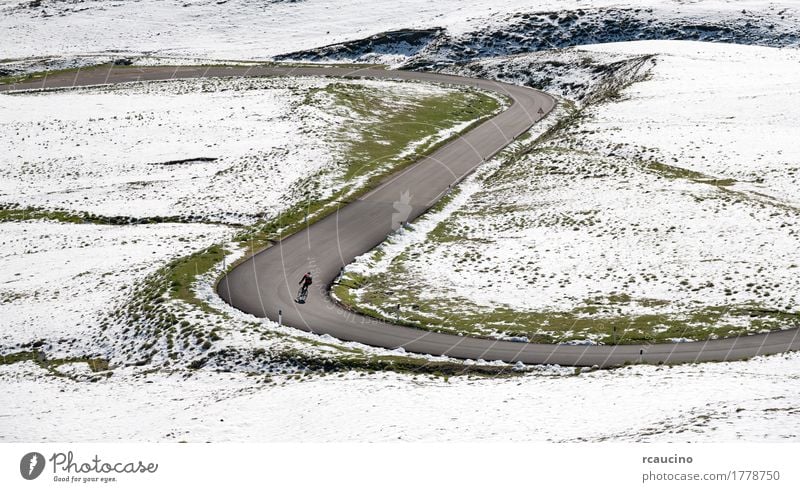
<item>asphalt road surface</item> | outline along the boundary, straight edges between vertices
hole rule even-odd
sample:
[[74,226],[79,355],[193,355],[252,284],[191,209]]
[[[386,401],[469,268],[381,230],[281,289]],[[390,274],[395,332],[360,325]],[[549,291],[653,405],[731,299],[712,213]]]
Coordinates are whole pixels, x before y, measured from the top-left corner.
[[[234,67],[196,67],[96,68],[55,75],[14,85],[0,86],[0,91],[40,89],[165,79],[228,76],[318,76],[426,81],[475,87],[503,94],[514,101],[509,108],[390,178],[357,200],[341,207],[334,213],[239,264],[217,285],[220,296],[233,306],[245,312],[277,321],[280,311],[283,324],[311,332],[390,349],[402,348],[409,352],[477,360],[606,367],[632,363],[674,363],[733,360],[800,349],[798,328],[756,335],[697,342],[644,345],[580,345],[524,343],[436,333],[383,322],[348,311],[331,300],[329,290],[341,267],[380,244],[401,222],[412,221],[438,201],[447,190],[545,116],[556,105],[552,97],[532,89],[489,81],[440,74],[382,70],[377,68],[307,67],[266,66],[258,67]],[[307,270],[313,273],[314,281],[305,304],[295,303],[299,280]]]

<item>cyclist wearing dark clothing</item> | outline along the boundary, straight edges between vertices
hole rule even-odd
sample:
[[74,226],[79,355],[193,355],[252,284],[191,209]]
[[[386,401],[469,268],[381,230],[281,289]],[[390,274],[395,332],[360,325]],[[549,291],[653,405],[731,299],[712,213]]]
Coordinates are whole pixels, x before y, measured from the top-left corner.
[[304,301],[308,291],[308,287],[312,284],[312,279],[311,272],[307,272],[301,279],[299,283],[301,286],[300,290],[298,294],[298,299],[302,300]]

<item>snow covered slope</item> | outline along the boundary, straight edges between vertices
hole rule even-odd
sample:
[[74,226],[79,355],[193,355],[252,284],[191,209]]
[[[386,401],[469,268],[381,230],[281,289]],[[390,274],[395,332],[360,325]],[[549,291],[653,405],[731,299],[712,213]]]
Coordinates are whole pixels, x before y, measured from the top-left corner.
[[658,54],[657,68],[651,80],[633,86],[626,92],[628,99],[606,108],[582,128],[585,148],[613,145],[615,155],[638,158],[643,149],[659,149],[651,152],[644,151],[646,156],[721,180],[733,180],[727,188],[751,197],[760,197],[767,202],[797,209],[800,205],[800,114],[792,105],[800,96],[800,50],[678,42],[642,42],[588,46],[581,50],[622,55]]
[[[704,0],[688,2],[678,0],[623,2],[611,0],[504,0],[489,2],[475,0],[403,1],[376,0],[366,9],[362,0],[320,0],[255,2],[247,0],[134,0],[126,2],[42,0],[7,0],[0,3],[0,31],[8,34],[0,47],[0,60],[36,57],[57,58],[37,61],[37,66],[59,67],[109,60],[124,54],[240,60],[260,60],[291,54],[288,58],[368,61],[415,66],[435,66],[479,58],[591,43],[645,39],[692,39],[778,46],[797,45],[798,7],[794,2]],[[26,64],[15,61],[0,65],[0,71],[13,72]],[[75,56],[93,54],[93,59],[76,60]]]
[[97,354],[100,350],[97,341],[99,324],[109,311],[125,303],[135,284],[171,260],[228,238],[233,232],[230,228],[204,224],[152,224],[128,226],[59,223],[47,221],[0,222],[2,252],[0,256],[0,353],[5,356],[21,344],[42,341],[57,349],[51,355]]
[[[0,203],[81,211],[107,217],[171,217],[249,225],[261,217],[270,217],[289,207],[312,188],[332,193],[342,169],[346,144],[339,141],[339,129],[364,119],[336,105],[324,90],[332,81],[321,78],[263,79],[214,79],[125,84],[118,86],[0,95]],[[354,80],[351,85],[410,104],[421,99],[449,93],[448,89],[427,85]]]
[[485,17],[474,17],[449,29],[425,30],[399,30],[314,49],[280,55],[277,59],[330,60],[350,60],[385,63],[411,68],[439,68],[484,58],[599,43],[654,39],[691,40],[772,46],[797,46],[800,41],[797,31],[799,21],[797,5],[780,5],[763,3],[699,1],[695,2],[635,2],[628,5],[607,5],[603,2],[578,2],[578,7],[565,2],[555,5],[534,5],[509,11],[499,10]]
[[[276,442],[520,441],[726,442],[740,440],[748,442],[798,442],[800,398],[796,390],[800,359],[797,354],[743,362],[665,367],[639,366],[574,375],[557,369],[509,379],[454,377],[448,380],[422,375],[344,373],[301,379],[275,377],[266,383],[262,377],[212,372],[135,374],[131,371],[92,383],[56,378],[29,362],[0,367],[0,386],[8,399],[0,419],[0,442],[53,441]],[[87,400],[104,402],[88,413],[77,411]]]
[[[637,42],[585,47],[567,53],[578,58],[611,55],[636,60],[645,53],[657,56],[645,79],[624,90],[621,98],[598,106],[591,105],[562,133],[537,145],[529,154],[488,169],[463,186],[464,197],[431,218],[436,228],[422,221],[419,231],[374,255],[367,255],[351,270],[367,279],[357,282],[355,293],[365,309],[380,312],[398,304],[406,306],[402,317],[441,329],[491,336],[523,336],[535,340],[590,341],[695,339],[793,327],[798,310],[800,227],[797,222],[800,118],[793,105],[798,96],[797,75],[800,71],[800,53],[796,50],[688,42]],[[390,295],[384,295],[386,285],[394,286]]]

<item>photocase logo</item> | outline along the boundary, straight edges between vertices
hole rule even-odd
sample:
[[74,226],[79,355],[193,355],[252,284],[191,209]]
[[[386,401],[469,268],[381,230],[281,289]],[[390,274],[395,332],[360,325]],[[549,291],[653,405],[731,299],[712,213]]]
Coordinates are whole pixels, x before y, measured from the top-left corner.
[[27,480],[33,480],[39,477],[44,469],[45,463],[45,459],[43,455],[37,452],[30,452],[23,456],[20,462],[20,472],[23,478]]
[[412,209],[410,203],[412,196],[409,190],[404,191],[406,192],[401,193],[400,200],[394,202],[393,205],[396,212],[392,214],[392,229],[397,230],[405,224],[410,216]]

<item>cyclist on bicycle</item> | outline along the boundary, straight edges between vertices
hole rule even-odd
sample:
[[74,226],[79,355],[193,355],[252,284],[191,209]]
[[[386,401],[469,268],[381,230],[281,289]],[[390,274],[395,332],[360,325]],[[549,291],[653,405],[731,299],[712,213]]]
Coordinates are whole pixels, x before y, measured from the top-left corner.
[[308,288],[312,283],[312,277],[311,272],[307,272],[301,279],[299,283],[301,286],[301,290],[300,297],[307,295]]

